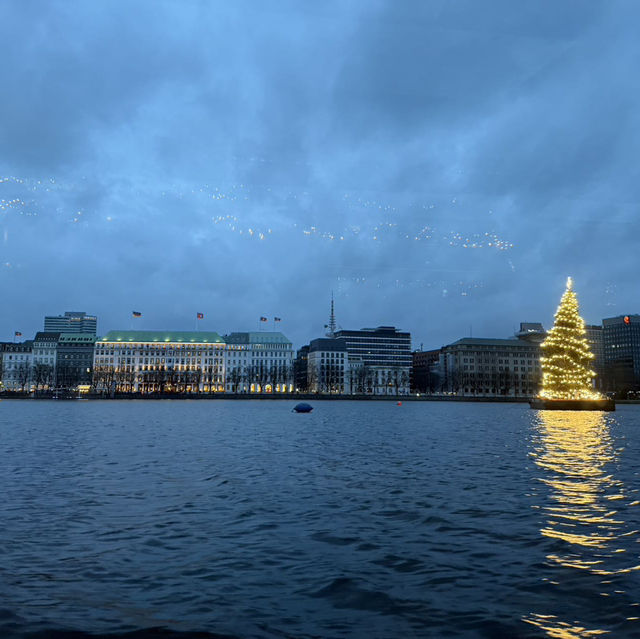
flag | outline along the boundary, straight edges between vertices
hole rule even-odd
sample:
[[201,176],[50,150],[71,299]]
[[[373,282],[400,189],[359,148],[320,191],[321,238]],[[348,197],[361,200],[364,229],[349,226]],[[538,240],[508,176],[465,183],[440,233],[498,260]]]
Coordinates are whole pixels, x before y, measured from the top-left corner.
[[15,331],[15,336],[17,337],[22,336],[22,333],[19,331]]
[[281,320],[282,319],[278,317],[274,317],[274,322],[280,322]]
[[134,317],[138,318],[142,316],[142,314],[141,312],[133,311],[132,312],[133,317]]
[[262,316],[260,318],[261,323],[262,322],[266,322],[268,321],[266,317]]
[[197,319],[199,320],[204,318],[204,314],[199,312],[197,314]]

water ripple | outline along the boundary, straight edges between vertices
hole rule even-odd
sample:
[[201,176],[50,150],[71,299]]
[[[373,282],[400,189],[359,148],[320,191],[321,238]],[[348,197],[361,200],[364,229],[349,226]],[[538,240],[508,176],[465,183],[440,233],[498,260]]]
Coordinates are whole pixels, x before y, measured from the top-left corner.
[[0,475],[4,493],[0,505],[0,636],[9,639],[112,638],[155,639],[396,637],[589,637],[600,631],[614,637],[640,637],[638,532],[640,526],[637,460],[640,456],[640,410],[623,406],[614,416],[585,418],[572,425],[519,405],[407,403],[399,410],[395,403],[322,402],[302,421],[285,402],[98,402],[67,403],[3,401],[0,410]]

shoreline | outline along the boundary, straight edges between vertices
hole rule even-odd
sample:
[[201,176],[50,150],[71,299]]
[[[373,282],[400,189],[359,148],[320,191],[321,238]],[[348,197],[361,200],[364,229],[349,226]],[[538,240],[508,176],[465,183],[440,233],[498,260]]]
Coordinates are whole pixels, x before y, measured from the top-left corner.
[[245,394],[223,393],[201,394],[149,394],[117,393],[112,396],[95,394],[87,394],[81,395],[71,394],[55,397],[53,393],[30,394],[26,393],[0,393],[0,399],[31,400],[54,400],[58,401],[85,400],[193,400],[201,401],[212,400],[234,400],[295,401],[359,401],[416,402],[432,401],[441,402],[445,401],[462,402],[497,403],[527,403],[530,398],[526,397],[467,397],[424,395],[365,395],[323,394],[298,393],[294,394]]
[[[285,401],[370,401],[405,402],[460,402],[483,403],[530,403],[531,397],[468,397],[432,395],[369,395],[311,394],[307,393],[289,394],[244,394],[224,393],[202,394],[147,394],[117,393],[112,396],[97,394],[71,394],[54,396],[52,392],[35,394],[15,392],[0,393],[0,400],[40,400],[61,401],[84,400],[88,401],[135,400],[149,401],[168,400],[178,401],[191,400],[199,401],[218,400]],[[640,404],[640,399],[617,399],[615,404]]]

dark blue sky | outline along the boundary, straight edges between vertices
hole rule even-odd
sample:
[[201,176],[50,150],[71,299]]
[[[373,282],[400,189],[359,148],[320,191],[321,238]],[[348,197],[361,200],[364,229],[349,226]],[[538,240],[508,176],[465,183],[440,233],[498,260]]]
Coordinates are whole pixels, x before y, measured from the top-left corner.
[[468,336],[508,336],[521,320],[550,324],[568,274],[573,276],[585,319],[595,323],[610,315],[640,312],[638,262],[640,219],[639,4],[633,0],[534,2],[458,0],[215,1],[41,1],[5,0],[0,6],[0,258],[0,339],[11,339],[16,329],[28,337],[41,328],[43,315],[82,309],[99,316],[99,332],[130,327],[132,309],[143,312],[138,328],[193,329],[196,311],[206,313],[199,327],[220,332],[255,329],[260,315],[282,317],[281,330],[298,345],[322,333],[333,289],[339,325],[346,328],[392,324],[412,332],[415,346],[431,348]]

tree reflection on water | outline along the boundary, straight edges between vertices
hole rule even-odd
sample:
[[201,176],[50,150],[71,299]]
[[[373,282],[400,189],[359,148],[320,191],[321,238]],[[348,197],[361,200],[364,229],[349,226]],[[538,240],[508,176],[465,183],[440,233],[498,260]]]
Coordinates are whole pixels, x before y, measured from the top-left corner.
[[[629,566],[629,558],[625,556],[628,537],[638,532],[626,530],[624,518],[617,506],[626,500],[625,486],[610,473],[618,455],[611,434],[612,415],[601,412],[581,411],[539,411],[532,455],[536,465],[544,472],[537,478],[549,488],[549,494],[540,507],[544,515],[545,521],[540,531],[543,536],[560,542],[547,556],[550,567],[584,571],[596,577],[600,596],[605,597],[625,593],[614,585],[614,576],[636,571],[640,566]],[[587,629],[583,623],[562,621],[557,615],[531,614],[523,619],[547,632],[548,636],[561,639],[597,636],[611,632],[603,629]],[[559,585],[565,574],[560,570],[558,581],[550,580],[552,585]],[[625,615],[627,621],[634,621],[634,617]],[[584,601],[585,608],[590,608],[590,601]]]

